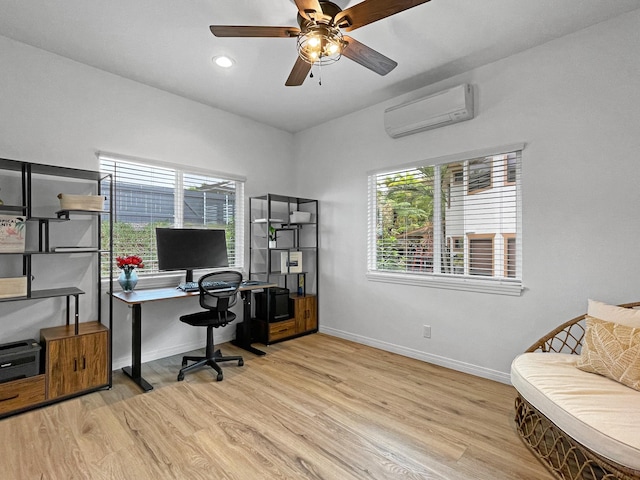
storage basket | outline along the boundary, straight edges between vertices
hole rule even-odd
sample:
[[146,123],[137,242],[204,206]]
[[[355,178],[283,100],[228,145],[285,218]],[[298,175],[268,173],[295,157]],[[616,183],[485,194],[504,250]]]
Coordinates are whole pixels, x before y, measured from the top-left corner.
[[298,211],[292,211],[290,215],[290,223],[309,223],[311,219],[311,214],[310,212]]
[[104,208],[105,197],[101,195],[82,195],[64,194],[60,193],[58,196],[60,203],[61,210],[74,210],[97,211],[102,211]]
[[27,276],[22,277],[4,278],[0,278],[0,298],[26,297],[27,293]]

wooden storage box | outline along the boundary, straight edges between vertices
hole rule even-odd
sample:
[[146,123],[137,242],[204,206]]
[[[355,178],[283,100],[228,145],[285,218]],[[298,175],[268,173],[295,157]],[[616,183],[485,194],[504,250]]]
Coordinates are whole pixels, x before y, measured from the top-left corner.
[[101,195],[81,195],[65,194],[59,193],[58,197],[60,201],[60,206],[61,210],[74,210],[97,211],[102,211],[104,208],[105,197]]
[[26,276],[22,277],[0,278],[0,298],[26,297],[27,293],[27,277]]

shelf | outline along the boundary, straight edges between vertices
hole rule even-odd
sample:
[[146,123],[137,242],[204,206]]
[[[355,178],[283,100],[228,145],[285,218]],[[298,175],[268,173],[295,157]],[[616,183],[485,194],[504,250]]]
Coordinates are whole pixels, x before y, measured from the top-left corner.
[[27,207],[26,206],[10,205],[2,204],[4,205],[0,205],[0,212],[1,214],[10,213],[16,213],[20,215],[20,216],[24,216],[23,212],[25,211]]
[[71,210],[60,210],[55,212],[59,219],[69,220],[69,214],[90,215],[96,215],[107,214],[110,212],[101,210],[100,211],[94,210],[88,210],[75,209]]
[[35,290],[31,292],[31,296],[29,298],[33,299],[37,299],[57,297],[64,296],[77,295],[84,294],[84,291],[75,287],[65,287],[61,288],[40,290]]
[[33,290],[30,296],[24,296],[5,298],[0,299],[0,302],[19,301],[41,299],[60,297],[80,295],[85,293],[85,292],[75,287],[66,287],[62,288],[39,290]]
[[283,195],[273,194],[267,194],[267,195],[253,197],[251,198],[267,201],[269,198],[273,202],[280,202],[297,204],[312,203],[318,201],[313,199],[308,199]]
[[32,216],[27,218],[27,221],[51,222],[66,222],[70,220],[66,218],[53,217],[37,216]]

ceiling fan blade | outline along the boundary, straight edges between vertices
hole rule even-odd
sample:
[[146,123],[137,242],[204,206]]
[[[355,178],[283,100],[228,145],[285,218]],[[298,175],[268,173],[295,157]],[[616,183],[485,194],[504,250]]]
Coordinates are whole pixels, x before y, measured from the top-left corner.
[[299,57],[298,57],[290,74],[285,84],[287,86],[298,86],[302,85],[308,74],[311,69],[312,65],[308,63]]
[[300,15],[308,20],[313,20],[309,14],[309,13],[314,11],[318,13],[318,14],[322,14],[322,9],[318,0],[295,0],[295,3],[298,8]]
[[336,24],[346,31],[351,31],[355,29],[401,12],[414,7],[418,5],[426,3],[431,0],[364,0],[364,1],[342,11],[337,14],[334,20]]
[[344,36],[343,39],[348,45],[342,50],[342,55],[371,70],[380,75],[385,75],[391,71],[397,66],[397,62],[383,55],[349,36]]
[[300,33],[300,29],[296,27],[261,26],[233,26],[211,25],[210,29],[213,35],[217,37],[267,37],[286,38],[295,37]]

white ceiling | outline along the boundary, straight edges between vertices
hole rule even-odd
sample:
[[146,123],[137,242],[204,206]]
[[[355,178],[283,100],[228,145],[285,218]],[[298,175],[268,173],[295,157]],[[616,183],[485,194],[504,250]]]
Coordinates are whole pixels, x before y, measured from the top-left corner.
[[[350,32],[352,37],[398,62],[398,67],[386,76],[380,76],[346,58],[321,70],[322,85],[318,85],[319,73],[299,87],[284,87],[285,81],[296,59],[295,38],[216,38],[210,33],[209,24],[296,26],[296,5],[290,0],[0,0],[0,34],[25,43],[109,72],[292,132],[299,131],[368,106],[417,89],[639,8],[640,0],[435,0]],[[211,57],[225,53],[235,59],[236,65],[227,71],[212,65]],[[343,9],[360,1],[333,0]]]

